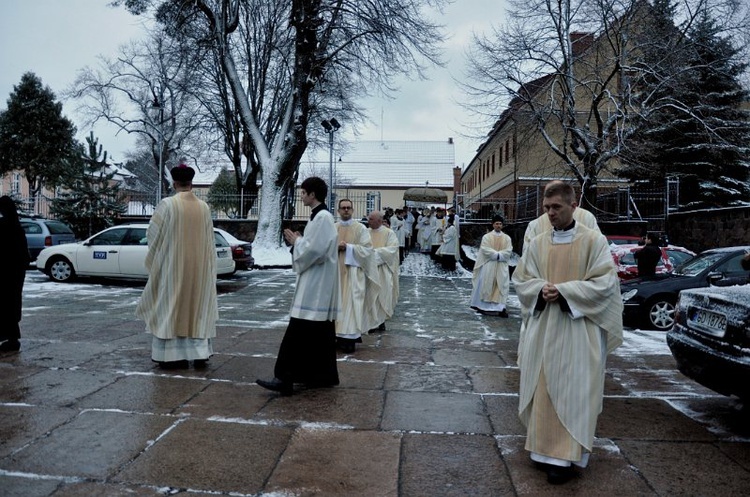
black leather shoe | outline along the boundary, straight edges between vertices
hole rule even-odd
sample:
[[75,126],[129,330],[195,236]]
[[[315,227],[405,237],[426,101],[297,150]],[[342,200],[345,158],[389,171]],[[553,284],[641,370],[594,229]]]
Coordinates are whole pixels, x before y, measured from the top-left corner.
[[293,385],[290,383],[281,381],[277,378],[273,378],[275,379],[269,380],[256,379],[256,384],[268,390],[274,391],[279,393],[284,396],[288,396],[292,395],[293,391]]
[[189,361],[185,360],[180,360],[176,361],[156,361],[161,369],[173,370],[176,369],[187,369],[189,366]]
[[20,350],[20,340],[11,339],[3,342],[0,345],[0,352],[15,352]]
[[202,369],[207,367],[208,359],[197,359],[193,361],[193,364],[196,369]]
[[577,475],[576,471],[574,470],[572,466],[564,467],[562,466],[548,465],[547,472],[547,479],[548,483],[557,485],[565,483],[569,481]]
[[509,316],[507,310],[503,310],[499,312],[498,316],[504,318],[508,318]]

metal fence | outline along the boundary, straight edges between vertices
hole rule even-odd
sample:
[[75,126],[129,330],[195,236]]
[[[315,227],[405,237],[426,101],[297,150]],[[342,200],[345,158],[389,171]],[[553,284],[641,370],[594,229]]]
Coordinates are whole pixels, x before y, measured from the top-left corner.
[[[213,219],[242,219],[257,220],[259,216],[261,198],[256,195],[229,195],[209,198],[207,193],[195,190],[196,195],[210,205]],[[140,193],[128,193],[123,197],[124,211],[121,217],[147,217],[153,214],[156,203],[156,194]],[[35,198],[31,197],[15,197],[21,212],[26,215],[34,215],[47,218],[53,217],[50,207],[54,198],[41,195]],[[365,213],[381,209],[381,200],[379,192],[356,194],[347,196],[354,205],[354,213]],[[302,202],[297,195],[292,203],[284,208],[284,218],[299,221],[307,220],[311,211]],[[332,197],[332,204],[336,206],[339,198],[335,193]]]
[[[600,189],[597,198],[595,213],[598,220],[605,221],[630,220],[663,220],[679,207],[679,180],[669,179],[663,187],[642,184],[638,184],[612,189]],[[543,188],[527,187],[513,198],[467,199],[461,195],[457,195],[459,213],[463,219],[487,222],[495,215],[502,215],[507,223],[530,221],[542,214],[542,196]]]

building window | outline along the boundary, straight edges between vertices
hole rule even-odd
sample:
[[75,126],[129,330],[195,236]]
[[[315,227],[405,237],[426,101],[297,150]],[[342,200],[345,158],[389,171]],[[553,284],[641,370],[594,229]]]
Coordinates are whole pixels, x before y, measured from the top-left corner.
[[11,195],[20,195],[21,177],[21,173],[12,173],[11,180],[10,189]]
[[368,192],[366,199],[366,210],[368,213],[376,210],[380,210],[380,192]]
[[506,164],[509,160],[509,148],[510,150],[509,142],[510,144],[509,140],[506,140],[505,149],[505,158]]
[[499,148],[499,167],[502,168],[503,162],[503,148],[501,145]]
[[492,157],[492,164],[491,173],[494,174],[495,170],[495,155],[493,152]]

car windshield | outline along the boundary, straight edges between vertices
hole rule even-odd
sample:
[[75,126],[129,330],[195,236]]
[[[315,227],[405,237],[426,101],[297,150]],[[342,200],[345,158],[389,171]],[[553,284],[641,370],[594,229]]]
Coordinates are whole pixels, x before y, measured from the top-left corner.
[[697,255],[696,257],[684,263],[674,271],[675,274],[689,276],[694,276],[700,273],[706,269],[712,266],[726,255],[726,253],[718,252],[714,252],[712,253],[706,253]]

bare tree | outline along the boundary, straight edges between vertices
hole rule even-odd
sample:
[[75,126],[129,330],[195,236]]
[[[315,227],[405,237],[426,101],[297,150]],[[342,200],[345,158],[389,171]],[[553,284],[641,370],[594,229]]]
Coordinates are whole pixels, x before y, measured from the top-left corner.
[[[640,119],[634,119],[665,105],[681,105],[677,102],[652,97],[664,94],[658,90],[680,76],[670,71],[653,71],[643,63],[644,43],[649,43],[648,22],[650,5],[644,0],[511,0],[506,23],[487,36],[476,36],[469,57],[469,83],[465,85],[471,109],[481,116],[497,119],[497,110],[505,107],[526,127],[525,132],[533,131],[579,182],[583,196],[583,204],[590,208],[595,205],[599,175],[615,163]],[[682,0],[678,9],[680,22],[673,29],[673,55],[679,56],[680,41],[700,11],[709,8],[729,13],[737,2],[733,0]],[[644,85],[646,71],[653,80]],[[685,112],[690,112],[688,106],[682,105]],[[738,21],[726,25],[739,26]]]
[[[161,163],[163,172],[168,170],[170,165],[183,158],[197,158],[205,149],[200,144],[201,134],[206,127],[205,114],[196,111],[200,106],[191,93],[184,90],[191,87],[191,76],[195,61],[196,51],[185,51],[183,46],[160,31],[152,31],[146,39],[121,47],[118,56],[113,59],[101,57],[99,68],[86,67],[79,72],[76,80],[64,96],[78,101],[78,110],[87,120],[85,125],[91,125],[100,120],[105,120],[116,125],[123,132],[136,135],[139,143],[146,143],[151,151],[154,177],[158,177]],[[161,178],[164,191],[170,186],[165,173]]]
[[[250,151],[259,165],[262,183],[259,225],[255,244],[275,247],[280,244],[281,215],[285,192],[289,191],[298,174],[299,162],[311,138],[321,133],[317,126],[308,127],[327,111],[356,118],[355,98],[371,91],[389,92],[393,75],[404,73],[422,74],[423,64],[439,62],[439,46],[443,39],[438,26],[429,21],[427,8],[442,6],[446,0],[294,0],[282,2],[259,0],[120,0],[114,4],[123,4],[136,14],[155,9],[157,18],[176,34],[214,51],[233,96]],[[268,46],[270,34],[276,35]]]

